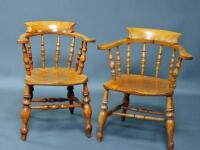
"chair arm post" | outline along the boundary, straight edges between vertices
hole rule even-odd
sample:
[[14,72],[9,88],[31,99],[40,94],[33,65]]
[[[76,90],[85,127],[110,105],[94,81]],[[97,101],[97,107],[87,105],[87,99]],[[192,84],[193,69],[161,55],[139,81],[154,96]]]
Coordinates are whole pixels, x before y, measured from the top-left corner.
[[179,74],[182,62],[183,59],[180,57],[179,57],[176,64],[175,68],[174,68],[172,76],[170,80],[170,86],[171,88],[175,88],[176,86],[176,80]]
[[86,59],[87,46],[87,42],[84,41],[83,43],[83,47],[81,49],[82,53],[81,54],[80,59],[78,63],[78,69],[77,70],[78,74],[82,74],[84,67]]
[[28,55],[27,49],[25,44],[22,44],[22,45],[23,59],[25,67],[26,73],[27,75],[31,75],[31,70],[30,61]]

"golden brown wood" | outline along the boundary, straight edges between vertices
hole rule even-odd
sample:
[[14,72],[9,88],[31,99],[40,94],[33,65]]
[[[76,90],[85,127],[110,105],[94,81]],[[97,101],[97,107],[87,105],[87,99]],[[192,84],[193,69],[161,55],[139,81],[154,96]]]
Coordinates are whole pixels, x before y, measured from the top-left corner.
[[126,62],[126,66],[127,74],[130,74],[131,70],[131,65],[130,67],[131,59],[131,54],[130,50],[131,50],[130,44],[128,44],[127,49]]
[[175,60],[175,50],[173,49],[170,61],[169,72],[169,79],[172,79],[173,77],[174,64]]
[[92,131],[91,117],[92,113],[92,109],[90,104],[90,100],[88,88],[87,83],[86,83],[84,84],[83,85],[83,111],[85,119],[85,125],[86,123],[85,132],[87,137],[91,137]]
[[167,96],[166,111],[166,124],[168,139],[168,148],[169,150],[173,150],[174,148],[174,132],[175,128],[174,113],[174,108],[173,99],[170,95],[168,98]]
[[79,73],[77,74],[82,74],[84,67],[86,59],[87,45],[86,41],[85,43],[84,41],[83,46],[80,58],[77,71]]
[[67,67],[71,68],[72,66],[72,64],[74,53],[75,42],[75,38],[73,37],[72,39],[70,48],[69,53],[67,65]]
[[[43,110],[54,109],[52,110],[61,109],[69,109],[71,114],[75,113],[74,112],[74,108],[79,107],[83,109],[83,112],[86,123],[86,135],[90,138],[92,130],[91,117],[92,113],[92,109],[89,102],[90,101],[88,87],[87,88],[88,77],[83,74],[84,65],[86,60],[87,42],[95,42],[95,40],[75,31],[74,27],[75,23],[71,22],[51,21],[36,21],[25,23],[27,27],[26,33],[22,34],[17,42],[23,45],[22,46],[23,58],[26,72],[25,81],[25,89],[24,94],[23,107],[21,113],[22,124],[21,133],[22,139],[26,140],[28,130],[27,125],[30,117],[31,109],[39,109]],[[35,85],[56,86],[63,86],[67,87],[67,98],[33,98],[33,91]],[[57,37],[55,52],[55,66],[48,66],[47,62],[45,62],[45,46],[44,37],[48,36],[48,33]],[[31,45],[31,40],[33,36],[41,36],[41,42],[40,44],[41,48],[41,65],[39,68],[35,68],[33,65]],[[66,36],[72,39],[68,56],[67,65],[66,67],[60,67],[60,54],[61,36]],[[76,38],[82,41],[82,46],[78,54],[76,63],[78,67],[74,69],[72,64],[74,52],[75,42],[75,38]],[[84,84],[83,93],[84,97],[82,103],[74,94],[73,87],[80,84]],[[41,105],[31,106],[31,102],[38,103],[53,103],[51,104],[45,104]],[[62,103],[69,100],[69,104]],[[61,105],[57,103],[62,102]]]
[[29,41],[27,45],[27,52],[29,59],[31,70],[33,69],[33,64],[32,55],[31,42]]
[[59,37],[58,35],[56,44],[55,57],[55,67],[58,68],[59,67],[59,63],[60,51],[60,35]]
[[44,35],[41,35],[41,68],[45,68],[45,48]]
[[110,80],[105,82],[104,84],[104,88],[120,92],[131,94],[141,95],[152,96],[159,96],[157,95],[163,96],[172,94],[173,90],[174,89],[169,87],[170,83],[171,82],[166,79],[163,79],[151,77],[149,76],[135,75],[131,74],[129,75],[125,74],[121,74],[121,77],[116,80]]
[[161,60],[162,56],[162,46],[160,45],[157,58],[156,67],[156,78],[158,78],[160,67]]
[[79,104],[48,104],[50,105],[45,105],[35,106],[31,106],[31,109],[35,109],[46,110],[50,109],[54,110],[59,109],[68,109],[68,107],[70,111],[70,109],[74,109],[76,107],[81,107],[81,105]]
[[22,140],[26,140],[27,135],[28,131],[28,126],[27,128],[29,118],[30,118],[31,111],[30,107],[31,99],[31,87],[29,85],[25,85],[24,95],[23,106],[21,113],[22,125],[21,132],[21,136]]
[[[177,43],[179,39],[181,34],[176,32],[156,29],[134,28],[128,28],[128,37],[123,39],[118,40],[113,42],[99,45],[98,48],[100,50],[109,50],[109,58],[111,71],[112,75],[112,79],[104,83],[104,96],[103,101],[101,107],[101,111],[99,115],[99,126],[97,136],[97,140],[101,141],[103,137],[103,129],[108,116],[115,115],[120,116],[123,122],[125,117],[132,118],[147,120],[159,121],[163,121],[166,119],[166,125],[168,137],[168,146],[169,150],[173,150],[174,146],[174,139],[173,141],[175,122],[174,117],[173,95],[176,84],[177,77],[180,71],[182,60],[189,60],[193,58],[182,46]],[[163,96],[167,97],[166,113],[160,112],[145,108],[135,107],[128,107],[129,103],[129,95],[154,96]],[[130,66],[130,44],[143,44],[142,55],[141,60],[141,73],[142,74],[138,75],[131,73]],[[159,48],[156,61],[155,70],[155,77],[145,75],[146,53],[147,52],[146,47],[147,44],[158,44]],[[161,60],[163,56],[162,55],[163,47],[169,48],[173,50],[170,62],[169,77],[168,79],[162,78],[159,77]],[[124,94],[123,103],[118,105],[113,109],[108,111],[108,92],[109,90],[120,92]],[[122,74],[120,69],[118,71],[119,65],[124,66],[120,63],[124,61],[119,58],[119,51],[118,47],[122,45],[128,45],[126,56],[126,73]],[[116,78],[114,59],[111,52],[116,46],[116,58],[117,76]],[[178,52],[178,59],[175,66],[175,53]],[[131,111],[135,112],[137,113],[132,113]],[[163,116],[166,114],[166,118]]]
[[173,71],[173,74],[170,80],[171,80],[170,86],[173,88],[177,87],[176,86],[176,80],[179,74],[182,62],[182,58],[178,58],[176,65]]
[[145,44],[144,42],[142,51],[141,64],[141,75],[144,75],[145,70],[146,58],[146,42]]
[[59,34],[64,33],[68,33],[68,32],[70,33],[74,31],[74,25],[75,27],[76,23],[72,22],[53,21],[34,21],[32,22],[27,22],[24,24],[28,27],[27,28],[26,32],[29,33],[36,33],[43,34],[54,33],[56,34],[61,33]]
[[104,94],[101,106],[101,111],[99,115],[98,122],[99,126],[98,127],[97,139],[100,143],[102,141],[103,135],[103,130],[107,117],[107,113],[108,105],[107,107],[108,103],[108,96],[109,92],[110,91],[106,90],[105,89]]
[[166,119],[159,117],[147,116],[143,115],[133,114],[126,114],[118,112],[114,112],[111,114],[116,115],[123,117],[126,117],[140,119],[146,120],[157,121],[163,121]]
[[115,66],[113,56],[111,50],[109,50],[109,55],[108,53],[109,60],[110,70],[111,68],[112,79],[115,80],[116,78]]
[[181,34],[176,32],[164,30],[156,29],[140,28],[127,28],[128,32],[128,37],[132,39],[141,39],[152,40],[163,41],[169,43],[178,43],[179,37],[180,39]]
[[81,45],[78,51],[76,65],[76,71],[78,68],[80,59],[82,52],[82,50],[84,42],[82,40]]
[[117,76],[120,76],[121,72],[121,61],[119,48],[117,45],[116,50],[116,58],[117,72]]
[[23,58],[24,62],[27,76],[30,76],[31,74],[31,69],[29,57],[27,53],[27,49],[25,44],[22,44],[22,46]]

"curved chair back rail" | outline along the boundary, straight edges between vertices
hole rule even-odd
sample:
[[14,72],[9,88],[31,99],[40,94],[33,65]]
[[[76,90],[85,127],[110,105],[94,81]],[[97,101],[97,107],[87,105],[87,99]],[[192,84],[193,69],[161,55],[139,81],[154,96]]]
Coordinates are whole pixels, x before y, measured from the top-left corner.
[[[172,49],[170,62],[169,69],[169,79],[171,82],[171,87],[175,87],[176,78],[177,78],[181,65],[183,59],[192,59],[192,55],[187,52],[186,51],[182,46],[178,44],[178,40],[179,40],[181,34],[176,32],[169,31],[156,29],[136,28],[128,28],[128,37],[117,41],[105,44],[99,45],[98,48],[100,50],[108,50],[108,54],[110,69],[111,69],[112,79],[114,80],[121,75],[121,62],[120,47],[123,45],[127,45],[126,60],[126,74],[131,74],[131,45],[133,45],[137,43],[139,43],[143,45],[142,49],[141,60],[141,75],[145,75],[146,57],[147,49],[147,45],[150,44],[155,44],[159,45],[157,57],[155,65],[155,78],[159,78],[160,65],[162,60],[163,47],[168,47]],[[116,59],[114,59],[113,54],[112,55],[113,48],[116,52]],[[175,58],[176,52],[178,52],[178,59]]]
[[[17,42],[21,44],[22,44],[23,53],[26,72],[27,75],[31,75],[31,71],[33,70],[33,61],[32,56],[31,41],[31,37],[36,36],[40,36],[41,38],[41,43],[40,41],[41,49],[41,68],[45,69],[46,67],[46,59],[45,36],[48,34],[52,34],[56,36],[57,36],[55,47],[55,67],[59,69],[60,59],[61,36],[66,36],[71,38],[71,42],[68,55],[67,58],[66,67],[68,68],[72,68],[72,63],[75,58],[74,53],[75,49],[79,49],[76,58],[76,65],[75,70],[79,73],[77,74],[82,74],[84,66],[86,60],[87,44],[89,42],[95,42],[95,39],[90,38],[80,33],[76,32],[75,31],[74,26],[77,24],[73,22],[52,21],[34,21],[32,22],[26,22],[25,24],[27,28],[26,32],[20,36],[19,40]],[[79,48],[75,48],[76,44],[76,39],[80,39],[81,41]]]

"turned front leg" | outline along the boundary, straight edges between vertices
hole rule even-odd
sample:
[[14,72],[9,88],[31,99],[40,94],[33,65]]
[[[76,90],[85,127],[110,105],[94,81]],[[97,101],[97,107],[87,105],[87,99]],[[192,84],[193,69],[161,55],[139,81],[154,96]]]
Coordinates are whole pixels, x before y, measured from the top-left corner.
[[27,128],[28,121],[30,117],[31,111],[30,106],[31,100],[31,96],[32,86],[28,85],[25,85],[24,94],[23,107],[21,113],[22,124],[21,133],[22,140],[24,140],[25,142],[28,131],[28,126]]
[[174,97],[170,96],[168,98],[167,96],[166,111],[166,124],[168,139],[168,148],[169,150],[173,150],[174,148],[174,132],[175,128],[174,113],[174,109],[173,98]]
[[[74,90],[73,86],[68,86],[67,89],[68,90],[67,97],[69,101],[69,104],[73,104],[73,100],[71,99],[74,97],[74,93],[73,88]],[[74,108],[72,107],[73,108],[69,108],[70,113],[73,114],[74,114]]]
[[[122,105],[123,109],[122,107],[122,113],[126,113],[128,105],[129,105],[129,94],[124,94]],[[122,116],[121,119],[123,121],[125,121],[125,116]]]
[[86,135],[88,138],[91,137],[92,129],[91,119],[92,113],[92,109],[90,104],[90,100],[88,88],[87,84],[86,82],[83,86],[83,111],[85,119],[86,127],[85,126],[85,131]]
[[105,123],[107,119],[107,113],[108,105],[107,107],[108,103],[108,97],[109,91],[105,89],[103,98],[102,100],[101,111],[99,115],[98,122],[98,126],[99,124],[98,129],[97,138],[98,142],[101,142],[103,137],[103,131]]

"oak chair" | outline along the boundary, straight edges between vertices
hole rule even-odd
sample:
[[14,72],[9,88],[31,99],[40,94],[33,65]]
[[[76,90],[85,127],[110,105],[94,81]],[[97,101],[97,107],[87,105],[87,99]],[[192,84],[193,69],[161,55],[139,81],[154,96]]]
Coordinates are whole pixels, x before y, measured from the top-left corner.
[[[175,129],[174,112],[173,95],[176,84],[176,80],[178,76],[181,66],[182,60],[188,60],[192,59],[192,55],[187,52],[182,46],[177,43],[181,35],[180,33],[169,31],[156,29],[138,28],[128,28],[128,37],[117,41],[105,44],[99,45],[98,48],[100,50],[108,50],[109,65],[111,70],[112,79],[104,83],[104,94],[101,107],[101,111],[99,115],[99,124],[97,136],[97,141],[102,141],[103,135],[103,131],[107,118],[111,115],[116,115],[121,116],[121,120],[124,121],[126,117],[139,119],[159,121],[165,121],[167,130],[168,140],[168,146],[169,150],[173,150],[174,146],[174,127]],[[129,103],[129,95],[154,96],[166,96],[166,112],[153,111],[153,110],[145,108],[132,107],[128,107]],[[145,75],[145,70],[147,66],[146,62],[147,46],[149,45],[153,45],[158,47],[157,57],[155,60],[155,75],[151,76],[149,75]],[[140,62],[141,67],[139,75],[132,73],[135,68],[131,69],[131,45],[138,45],[136,44],[142,45],[141,59]],[[109,90],[121,92],[124,96],[121,104],[117,106],[112,110],[108,110]],[[169,67],[167,66],[163,67],[164,71],[169,69],[169,77],[165,78],[160,77],[160,68],[163,51],[171,52],[171,59],[170,57]],[[121,45],[127,45],[126,58],[126,72],[122,74],[122,60],[120,48]],[[115,60],[112,52],[115,50],[116,54]]]
[[[46,110],[50,109],[54,110],[59,109],[69,109],[72,115],[75,107],[82,107],[86,125],[85,131],[87,136],[90,137],[92,130],[91,118],[92,110],[90,103],[89,93],[87,84],[88,80],[87,76],[83,74],[84,64],[85,66],[87,47],[87,43],[91,42],[95,42],[95,39],[90,38],[86,36],[75,31],[74,26],[77,24],[73,22],[49,21],[34,21],[32,22],[26,22],[25,24],[27,28],[26,33],[22,34],[17,42],[22,45],[23,58],[26,72],[25,81],[24,97],[23,102],[23,107],[21,113],[22,124],[21,133],[22,140],[26,140],[28,129],[27,125],[31,114],[31,109],[37,109]],[[33,98],[33,91],[35,85],[40,86],[63,86],[67,87],[67,98]],[[55,49],[55,66],[48,67],[46,63],[46,49],[45,38],[49,35],[57,36],[56,40]],[[41,38],[40,42],[41,52],[41,66],[36,67],[33,62],[31,40],[32,37],[37,37]],[[60,64],[60,56],[61,38],[71,38],[71,43],[68,49],[67,47],[65,48],[70,50],[69,51],[67,58],[66,64],[63,68]],[[76,97],[75,97],[73,89],[75,85],[80,85],[83,84],[83,101],[81,101]],[[41,103],[49,102],[45,105],[41,105],[31,106],[31,102],[43,102]],[[74,58],[75,53],[73,49],[78,49],[76,58]],[[80,44],[80,48],[77,48],[77,44],[81,43]],[[76,59],[75,63],[73,65],[73,59]],[[63,102],[59,104],[54,102]],[[66,101],[70,103],[62,103]],[[78,39],[79,42],[75,43]]]

